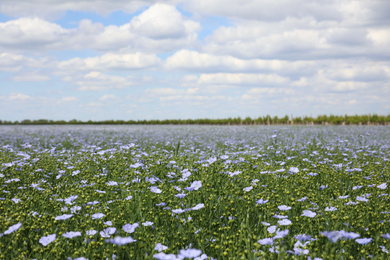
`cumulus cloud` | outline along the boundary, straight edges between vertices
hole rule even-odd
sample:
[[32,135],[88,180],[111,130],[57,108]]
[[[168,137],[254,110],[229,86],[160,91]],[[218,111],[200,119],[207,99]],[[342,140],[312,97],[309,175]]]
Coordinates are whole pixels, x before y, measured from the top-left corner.
[[[129,86],[133,84],[131,78],[121,77],[120,76],[108,75],[104,73],[94,71],[85,75],[81,78],[76,80],[76,84],[79,86],[78,90],[85,91],[102,91],[110,89],[120,88],[124,88]],[[71,78],[67,80],[72,80]]]
[[[118,10],[129,13],[133,13],[147,6],[160,1],[154,0],[140,0],[136,1],[120,0],[113,1],[95,0],[18,0],[17,6],[14,0],[2,0],[0,3],[0,12],[12,17],[29,16],[35,16],[50,19],[54,19],[59,17],[64,14],[68,10],[92,12],[90,11],[106,16],[113,12]],[[176,0],[165,0],[162,2],[169,4],[175,4],[181,1]]]
[[79,58],[75,58],[61,62],[57,65],[59,69],[70,70],[116,70],[139,69],[157,66],[160,64],[160,59],[156,55],[152,54],[147,54],[136,52],[138,53],[117,54],[119,53],[107,53],[101,56],[87,58],[83,59]]
[[218,84],[239,85],[241,86],[246,85],[251,85],[255,84],[260,85],[279,85],[289,83],[289,79],[275,74],[261,74],[239,73],[212,73],[208,74],[201,74],[197,79],[193,78],[189,80],[194,80],[198,84]]
[[171,51],[178,48],[195,46],[197,42],[197,33],[201,28],[199,22],[193,21],[184,17],[174,6],[159,3],[151,6],[145,10],[139,15],[134,17],[129,22],[119,26],[115,25],[104,26],[99,23],[93,23],[89,20],[85,19],[80,21],[78,27],[73,29],[66,29],[55,23],[36,17],[24,17],[8,21],[4,23],[0,23],[0,49],[33,52],[48,50],[90,49],[98,51],[116,51],[124,48],[127,52],[160,52]]

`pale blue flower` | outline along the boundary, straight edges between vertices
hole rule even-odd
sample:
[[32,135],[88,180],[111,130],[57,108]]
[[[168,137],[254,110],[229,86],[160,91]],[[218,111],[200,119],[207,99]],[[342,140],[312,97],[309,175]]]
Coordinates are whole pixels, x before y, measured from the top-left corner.
[[310,210],[304,210],[302,215],[300,216],[304,216],[312,218],[316,216],[316,213]]
[[188,194],[183,193],[179,193],[179,194],[174,195],[175,197],[179,198],[183,198]]
[[291,208],[291,206],[281,205],[282,206],[278,206],[279,210],[286,211],[290,210]]
[[302,198],[297,200],[297,201],[302,202],[306,200],[307,198],[308,197],[304,197]]
[[263,222],[260,223],[266,226],[270,226],[270,223],[266,222],[261,221]]
[[243,191],[248,192],[253,189],[253,186],[251,186],[244,188]]
[[173,209],[172,212],[176,214],[180,214],[184,212],[185,212],[187,211],[180,208],[178,209]]
[[285,225],[287,225],[285,226],[289,225],[293,223],[288,219],[281,219],[283,220],[279,220],[278,223],[278,224],[282,226]]
[[22,223],[17,223],[17,224],[10,226],[4,233],[5,235],[10,234],[18,230],[22,225]]
[[160,252],[165,250],[169,248],[168,247],[164,245],[160,244],[162,243],[157,243],[154,249],[155,250],[159,251]]
[[353,189],[354,190],[356,190],[362,188],[364,186],[362,186],[356,185],[358,186],[354,186]]
[[77,231],[76,232],[72,231],[68,232],[67,232],[62,235],[62,236],[67,238],[71,238],[79,236],[81,236],[81,232]]
[[71,208],[70,207],[71,213],[77,213],[77,211],[81,210],[81,207],[79,206],[75,206]]
[[383,183],[379,185],[378,184],[377,188],[382,189],[386,189],[387,188],[387,184],[385,183]]
[[151,187],[150,188],[151,192],[156,193],[158,194],[162,192],[161,189],[158,188],[158,186],[153,186]]
[[100,235],[103,237],[109,237],[116,232],[116,228],[114,227],[109,227],[107,228],[102,231],[100,231]]
[[365,245],[371,242],[372,240],[372,238],[361,238],[354,240],[359,244]]
[[102,213],[97,213],[92,215],[92,219],[100,219],[104,217],[106,215]]
[[133,197],[131,195],[127,197],[126,196],[125,200],[131,200]]
[[274,241],[273,242],[273,238],[266,238],[258,240],[258,243],[262,245],[273,245]]
[[336,211],[337,209],[337,208],[332,206],[331,207],[327,207],[326,206],[325,211]]
[[95,230],[90,230],[86,231],[86,233],[88,236],[92,236],[96,234],[98,232]]
[[309,235],[303,234],[299,235],[294,236],[294,238],[300,241],[312,240],[310,239],[313,238]]
[[112,243],[120,246],[135,242],[136,241],[138,240],[135,240],[131,237],[122,237],[118,236],[113,239],[107,239],[106,242],[108,243]]
[[14,198],[10,199],[15,203],[17,204],[22,200],[20,199]]
[[255,202],[258,204],[264,204],[268,202],[268,200],[266,200],[260,199]]
[[378,246],[381,248],[382,252],[386,253],[387,255],[389,252],[386,248],[385,246],[384,246]]
[[299,172],[299,169],[296,167],[290,167],[289,172],[295,174]]
[[273,217],[276,218],[280,219],[284,219],[288,218],[288,216],[275,214]]
[[274,225],[269,227],[268,226],[267,231],[272,234],[276,231],[277,226]]
[[200,203],[195,206],[190,209],[194,210],[198,210],[203,208],[204,207],[204,203]]
[[[194,258],[194,260],[204,260],[208,259],[208,256],[206,254],[202,254],[201,256]],[[210,259],[213,260],[213,258]],[[214,260],[216,260],[215,258]]]
[[364,202],[368,202],[369,200],[362,196],[358,196],[357,195],[356,200]]
[[149,226],[153,225],[153,222],[147,221],[145,222],[143,222],[142,225],[145,226]]
[[387,239],[390,239],[390,234],[388,233],[384,234],[381,235],[381,236]]
[[289,231],[287,228],[286,230],[278,231],[280,230],[276,231],[276,235],[272,238],[276,239],[279,239],[284,237],[288,235]]
[[140,225],[137,223],[133,223],[135,224],[126,224],[122,227],[125,232],[128,233],[133,233],[135,231],[135,227],[136,228]]
[[70,218],[74,215],[72,214],[62,214],[64,215],[57,216],[56,215],[55,220],[65,220]]
[[107,221],[102,223],[104,223],[104,224],[108,226],[112,226],[112,221]]
[[175,254],[166,254],[162,252],[161,252],[157,254],[152,255],[154,256],[153,257],[159,260],[177,260],[180,258],[177,258]]
[[194,189],[195,190],[197,190],[202,187],[202,185],[201,181],[194,181],[191,185],[190,187]]
[[115,181],[110,181],[106,183],[108,186],[116,186],[119,184]]
[[201,250],[197,249],[181,249],[180,252],[179,257],[190,258],[194,258],[199,256],[202,252]]
[[41,237],[39,241],[43,246],[46,246],[52,242],[56,239],[56,234],[52,234],[50,235]]

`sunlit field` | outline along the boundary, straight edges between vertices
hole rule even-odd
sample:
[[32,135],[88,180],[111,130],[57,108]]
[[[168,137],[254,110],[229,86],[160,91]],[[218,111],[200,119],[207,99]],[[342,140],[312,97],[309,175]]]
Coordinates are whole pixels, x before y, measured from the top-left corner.
[[126,126],[68,126],[0,126],[0,259],[269,259],[389,259],[390,225],[389,181],[390,177],[390,126]]

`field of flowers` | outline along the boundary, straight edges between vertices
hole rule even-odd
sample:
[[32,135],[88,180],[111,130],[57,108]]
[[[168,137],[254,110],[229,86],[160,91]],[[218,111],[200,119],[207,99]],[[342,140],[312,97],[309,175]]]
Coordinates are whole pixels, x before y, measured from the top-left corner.
[[389,193],[390,165],[390,128],[385,126],[172,126],[74,126],[0,126],[0,259],[287,259],[390,259],[390,212]]

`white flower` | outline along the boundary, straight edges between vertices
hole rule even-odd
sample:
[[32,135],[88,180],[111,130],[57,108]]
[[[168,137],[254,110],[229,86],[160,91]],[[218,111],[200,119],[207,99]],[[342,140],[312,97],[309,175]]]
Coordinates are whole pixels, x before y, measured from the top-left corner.
[[56,239],[56,234],[52,234],[50,235],[41,237],[39,241],[43,246],[46,246],[52,242]]

